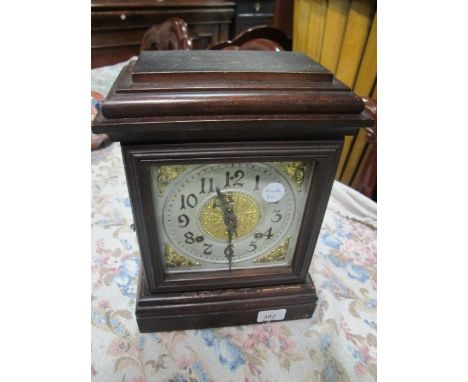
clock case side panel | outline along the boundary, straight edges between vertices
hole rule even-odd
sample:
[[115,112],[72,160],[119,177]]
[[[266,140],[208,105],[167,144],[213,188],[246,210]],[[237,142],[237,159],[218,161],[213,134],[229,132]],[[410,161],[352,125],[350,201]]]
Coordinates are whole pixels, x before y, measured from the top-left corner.
[[294,272],[301,280],[305,280],[307,276],[325,215],[335,178],[339,160],[344,142],[340,141],[336,149],[328,151],[326,156],[317,161],[309,189],[309,194],[306,203],[300,229],[298,243],[296,247],[296,253],[293,259],[292,267]]
[[[343,141],[324,141],[304,142],[290,141],[288,142],[234,142],[191,144],[132,145],[122,144],[122,150],[138,240],[148,288],[151,293],[176,292],[215,289],[237,287],[248,287],[305,282],[327,205]],[[154,213],[151,180],[151,166],[158,165],[193,164],[232,162],[268,162],[293,160],[312,161],[316,162],[313,177],[310,186],[302,222],[292,264],[288,266],[269,267],[228,271],[200,272],[177,274],[165,274],[160,243],[157,232],[157,224]]]
[[[142,263],[145,270],[147,284],[152,287],[151,289],[157,288],[158,283],[164,276],[162,263],[158,262],[158,257],[150,254],[154,253],[155,248],[151,248],[151,242],[147,239],[151,236],[147,229],[153,226],[153,220],[151,215],[153,210],[146,208],[142,200],[141,189],[138,185],[139,177],[135,176],[138,163],[125,146],[124,144],[121,144],[121,148],[126,178],[133,218]],[[157,236],[157,232],[155,229],[152,234]],[[148,225],[148,220],[152,221]]]

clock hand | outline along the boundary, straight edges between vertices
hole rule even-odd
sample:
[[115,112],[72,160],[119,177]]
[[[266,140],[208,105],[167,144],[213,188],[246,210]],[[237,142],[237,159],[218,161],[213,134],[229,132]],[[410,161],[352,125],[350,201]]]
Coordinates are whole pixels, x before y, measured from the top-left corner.
[[216,206],[221,208],[223,213],[223,221],[226,226],[228,234],[228,245],[225,250],[225,254],[229,261],[229,270],[231,270],[233,252],[233,246],[232,242],[233,234],[237,236],[237,217],[233,210],[232,203],[229,203],[225,195],[221,192],[219,188],[216,188],[216,191],[220,204]]
[[231,271],[232,259],[233,253],[234,253],[232,241],[232,231],[230,230],[228,230],[228,245],[225,250],[225,254],[228,259],[229,263],[229,271]]
[[232,204],[227,201],[225,194],[221,193],[220,189],[216,187],[216,191],[221,204],[215,206],[221,208],[223,212],[224,219],[223,220],[228,230],[232,230],[237,236],[237,217],[234,212]]

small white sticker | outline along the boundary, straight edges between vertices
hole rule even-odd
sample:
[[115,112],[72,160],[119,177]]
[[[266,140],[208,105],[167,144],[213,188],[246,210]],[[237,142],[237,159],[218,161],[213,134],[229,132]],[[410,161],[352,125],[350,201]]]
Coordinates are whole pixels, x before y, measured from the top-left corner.
[[285,190],[284,186],[280,183],[273,182],[265,186],[262,191],[262,197],[265,201],[273,203],[279,201],[284,196]]
[[257,322],[278,321],[283,320],[285,316],[286,312],[286,309],[279,309],[277,310],[261,311],[258,313]]

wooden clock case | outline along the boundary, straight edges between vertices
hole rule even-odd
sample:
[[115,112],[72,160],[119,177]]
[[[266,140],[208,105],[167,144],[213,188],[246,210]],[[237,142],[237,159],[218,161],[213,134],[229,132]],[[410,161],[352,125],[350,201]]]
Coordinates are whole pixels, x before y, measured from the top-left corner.
[[[121,142],[128,186],[143,265],[140,274],[136,317],[141,332],[187,329],[256,323],[259,311],[286,309],[285,320],[311,317],[318,298],[308,271],[328,202],[343,142],[344,136],[354,134],[358,128],[372,125],[364,109],[364,103],[327,70],[304,55],[290,52],[208,51],[152,51],[142,53],[137,62],[130,63],[119,75],[93,124],[93,133],[107,133],[111,140]],[[274,161],[290,161],[294,160],[316,162],[293,260],[290,266],[224,271],[165,274],[153,210],[149,167],[156,164],[173,164]]]

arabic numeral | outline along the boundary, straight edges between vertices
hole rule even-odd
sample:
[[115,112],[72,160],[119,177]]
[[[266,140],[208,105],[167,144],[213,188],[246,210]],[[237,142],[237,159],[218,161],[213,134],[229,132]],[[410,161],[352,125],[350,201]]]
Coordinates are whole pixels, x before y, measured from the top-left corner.
[[[200,194],[205,194],[205,186],[206,180],[205,178],[201,178],[201,189]],[[208,178],[209,186],[208,192],[210,193],[214,192],[213,187],[213,178]]]
[[279,222],[282,218],[282,216],[280,212],[281,212],[280,210],[277,210],[273,211],[275,214],[274,218],[271,219],[271,222],[275,222],[273,223]]
[[266,236],[266,239],[270,239],[273,236],[272,231],[272,227],[270,227],[267,231],[263,233],[263,236]]
[[233,186],[236,186],[243,187],[244,183],[240,182],[240,180],[242,180],[245,175],[244,171],[242,170],[237,170],[232,177],[230,171],[227,171],[225,180],[226,180],[224,188],[229,187],[230,187],[230,181],[232,180],[234,181]]
[[206,255],[210,255],[212,254],[212,250],[211,249],[213,245],[211,244],[204,243],[205,249],[204,248],[203,253]]
[[254,242],[252,241],[249,245],[248,253],[249,252],[254,252],[257,248],[256,242]]
[[193,233],[189,231],[184,234],[185,240],[186,243],[189,244],[193,244],[195,241],[194,235]]
[[235,182],[234,180],[233,186],[236,186],[243,187],[244,183],[241,183],[240,180],[243,179],[244,175],[244,171],[240,170],[237,170],[234,174]]
[[260,190],[259,189],[259,187],[260,175],[256,175],[255,180],[255,186],[254,191]]
[[224,253],[226,256],[227,257],[232,257],[232,256],[234,253],[234,248],[233,244],[230,244],[225,248]]
[[178,216],[178,221],[180,225],[178,226],[181,228],[187,227],[190,221],[189,217],[185,214],[181,214],[183,215]]
[[186,208],[186,203],[188,207],[193,208],[197,205],[198,200],[196,196],[193,194],[188,195],[186,199],[185,197],[186,196],[182,194],[181,197],[181,210]]

